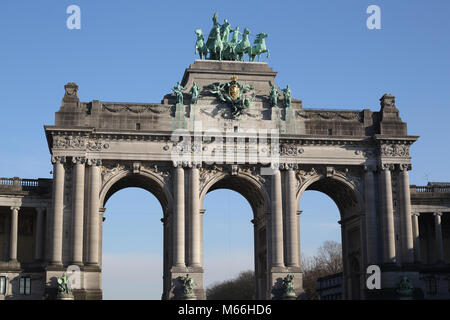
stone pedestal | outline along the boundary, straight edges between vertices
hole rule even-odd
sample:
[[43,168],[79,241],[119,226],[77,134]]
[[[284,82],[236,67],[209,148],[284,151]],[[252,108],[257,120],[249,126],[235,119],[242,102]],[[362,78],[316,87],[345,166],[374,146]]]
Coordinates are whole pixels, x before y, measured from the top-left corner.
[[74,300],[74,296],[71,294],[59,294],[56,296],[56,300]]

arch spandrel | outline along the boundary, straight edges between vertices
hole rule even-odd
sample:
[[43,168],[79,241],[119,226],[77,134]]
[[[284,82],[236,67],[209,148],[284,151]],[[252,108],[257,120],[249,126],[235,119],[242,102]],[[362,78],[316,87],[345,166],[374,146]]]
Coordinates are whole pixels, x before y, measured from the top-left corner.
[[159,201],[163,209],[164,214],[172,210],[173,197],[171,191],[170,166],[162,166],[145,164],[138,162],[131,163],[125,162],[111,162],[102,165],[101,176],[100,203],[104,206],[107,201],[115,192],[128,187],[136,187],[144,189],[153,194]]
[[296,171],[297,183],[297,207],[299,205],[302,194],[307,190],[313,190],[322,192],[328,195],[336,204],[342,214],[349,209],[358,213],[363,212],[364,208],[364,190],[363,175],[362,170],[343,168],[325,167],[317,169],[312,167],[307,169],[301,169]]
[[206,194],[217,189],[229,189],[237,192],[243,196],[248,201],[254,212],[257,212],[259,208],[269,208],[270,199],[267,188],[267,179],[263,177],[258,173],[257,168],[243,167],[242,166],[237,170],[223,166],[214,166],[212,167],[201,168],[200,179],[200,200],[202,204],[206,195]]

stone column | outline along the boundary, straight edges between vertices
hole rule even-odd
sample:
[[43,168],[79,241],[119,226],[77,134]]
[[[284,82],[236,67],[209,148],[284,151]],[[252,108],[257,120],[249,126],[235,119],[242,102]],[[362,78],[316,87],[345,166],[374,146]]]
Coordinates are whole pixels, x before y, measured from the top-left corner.
[[173,245],[173,267],[185,267],[185,204],[184,183],[185,185],[184,176],[184,168],[180,165],[174,168],[174,205],[173,228],[173,238],[174,236]]
[[402,261],[404,263],[414,263],[414,250],[413,235],[411,213],[411,201],[409,180],[409,176],[408,171],[412,167],[408,164],[400,164],[399,180],[400,188],[399,194],[400,202],[400,208],[402,231],[401,229],[402,237],[401,236],[402,244],[403,257]]
[[419,226],[419,222],[418,220],[420,213],[414,212],[412,215],[413,236],[414,242],[414,248],[415,262],[420,264],[421,260],[420,243]]
[[365,197],[366,231],[367,253],[367,259],[368,265],[376,264],[378,263],[377,250],[377,230],[376,211],[375,190],[374,173],[373,175],[374,168],[367,166],[365,168]]
[[303,211],[301,210],[297,210],[296,212],[297,218],[296,223],[298,230],[297,236],[298,240],[298,266],[300,267],[302,266],[301,253],[301,246],[300,229],[300,216]]
[[36,207],[36,224],[35,245],[35,261],[42,261],[43,259],[43,252],[44,230],[44,212],[46,209],[42,207],[38,207],[37,209]]
[[101,165],[101,161],[94,159],[89,159],[87,164],[91,166],[89,171],[90,175],[90,181],[89,204],[88,208],[89,212],[88,226],[89,240],[87,260],[87,265],[99,265],[99,243],[100,231],[99,227],[100,225],[99,221],[100,217],[99,211],[100,207],[99,203],[100,185],[100,170],[99,165]]
[[194,267],[201,267],[201,261],[201,233],[200,226],[201,220],[199,202],[200,202],[199,195],[199,169],[194,166],[190,171],[190,182],[189,195],[190,199],[189,204],[189,251],[188,262],[189,266]]
[[442,234],[442,230],[441,219],[442,213],[440,212],[436,212],[434,213],[435,231],[435,238],[437,254],[436,257],[437,263],[443,263],[444,261],[443,239]]
[[73,157],[72,160],[74,164],[73,182],[73,186],[72,223],[72,264],[77,265],[82,265],[83,255],[83,237],[84,229],[83,231],[84,221],[84,197],[85,175],[85,159],[81,157]]
[[64,198],[64,189],[65,171],[64,164],[67,158],[63,157],[52,157],[53,167],[53,208],[52,231],[51,235],[52,239],[52,246],[50,263],[53,265],[62,265],[62,252],[63,230],[63,220]]
[[102,265],[102,248],[103,248],[102,244],[103,236],[102,238],[103,232],[103,224],[106,219],[104,215],[105,215],[106,208],[103,207],[99,209],[99,263],[101,267]]
[[200,249],[201,247],[200,256],[200,265],[203,266],[203,218],[206,211],[206,209],[200,209]]
[[382,232],[384,239],[383,244],[383,263],[396,263],[395,237],[393,207],[392,185],[391,178],[391,172],[394,168],[394,166],[390,164],[383,164],[381,168],[381,184],[382,213],[383,221],[383,232]]
[[11,222],[10,243],[10,261],[13,262],[17,262],[17,257],[18,235],[18,215],[20,208],[21,207],[11,207]]
[[290,169],[286,171],[286,180],[285,178],[286,186],[286,197],[287,215],[286,220],[287,224],[286,229],[286,267],[299,267],[299,241],[297,209],[296,193],[297,187],[297,181],[294,170]]
[[284,267],[283,248],[283,227],[282,204],[282,197],[281,178],[280,171],[275,168],[274,173],[271,177],[271,228],[272,238],[271,236],[272,244],[272,267]]

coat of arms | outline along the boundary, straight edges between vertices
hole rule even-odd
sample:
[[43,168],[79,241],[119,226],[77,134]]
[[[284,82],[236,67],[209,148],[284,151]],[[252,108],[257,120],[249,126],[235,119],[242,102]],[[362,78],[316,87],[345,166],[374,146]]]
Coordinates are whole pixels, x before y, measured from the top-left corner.
[[235,118],[243,113],[245,109],[251,106],[251,103],[255,95],[246,95],[255,88],[250,85],[246,84],[242,84],[237,81],[237,76],[232,76],[230,82],[225,83],[221,83],[217,82],[203,87],[212,94],[216,95],[219,100],[226,103],[230,104],[232,117]]
[[231,79],[230,85],[228,91],[229,94],[232,99],[235,100],[239,97],[240,93],[240,89],[238,84],[237,81],[237,77],[235,76],[234,75]]

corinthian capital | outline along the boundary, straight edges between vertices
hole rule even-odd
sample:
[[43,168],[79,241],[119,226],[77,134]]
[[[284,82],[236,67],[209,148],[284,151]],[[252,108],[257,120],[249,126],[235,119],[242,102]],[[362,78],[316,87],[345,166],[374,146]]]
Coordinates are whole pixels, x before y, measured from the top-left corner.
[[90,158],[88,159],[87,160],[87,164],[90,166],[100,166],[102,164],[102,160],[100,159],[94,159]]
[[66,163],[66,157],[64,156],[52,156],[51,160],[52,164],[59,163],[63,164]]
[[72,157],[72,163],[77,164],[84,164],[86,162],[86,158],[84,157]]
[[386,163],[384,163],[380,165],[380,169],[384,171],[388,170],[393,171],[395,166],[393,165],[395,164]]
[[400,171],[408,171],[412,169],[412,168],[411,164],[400,164],[399,167]]

